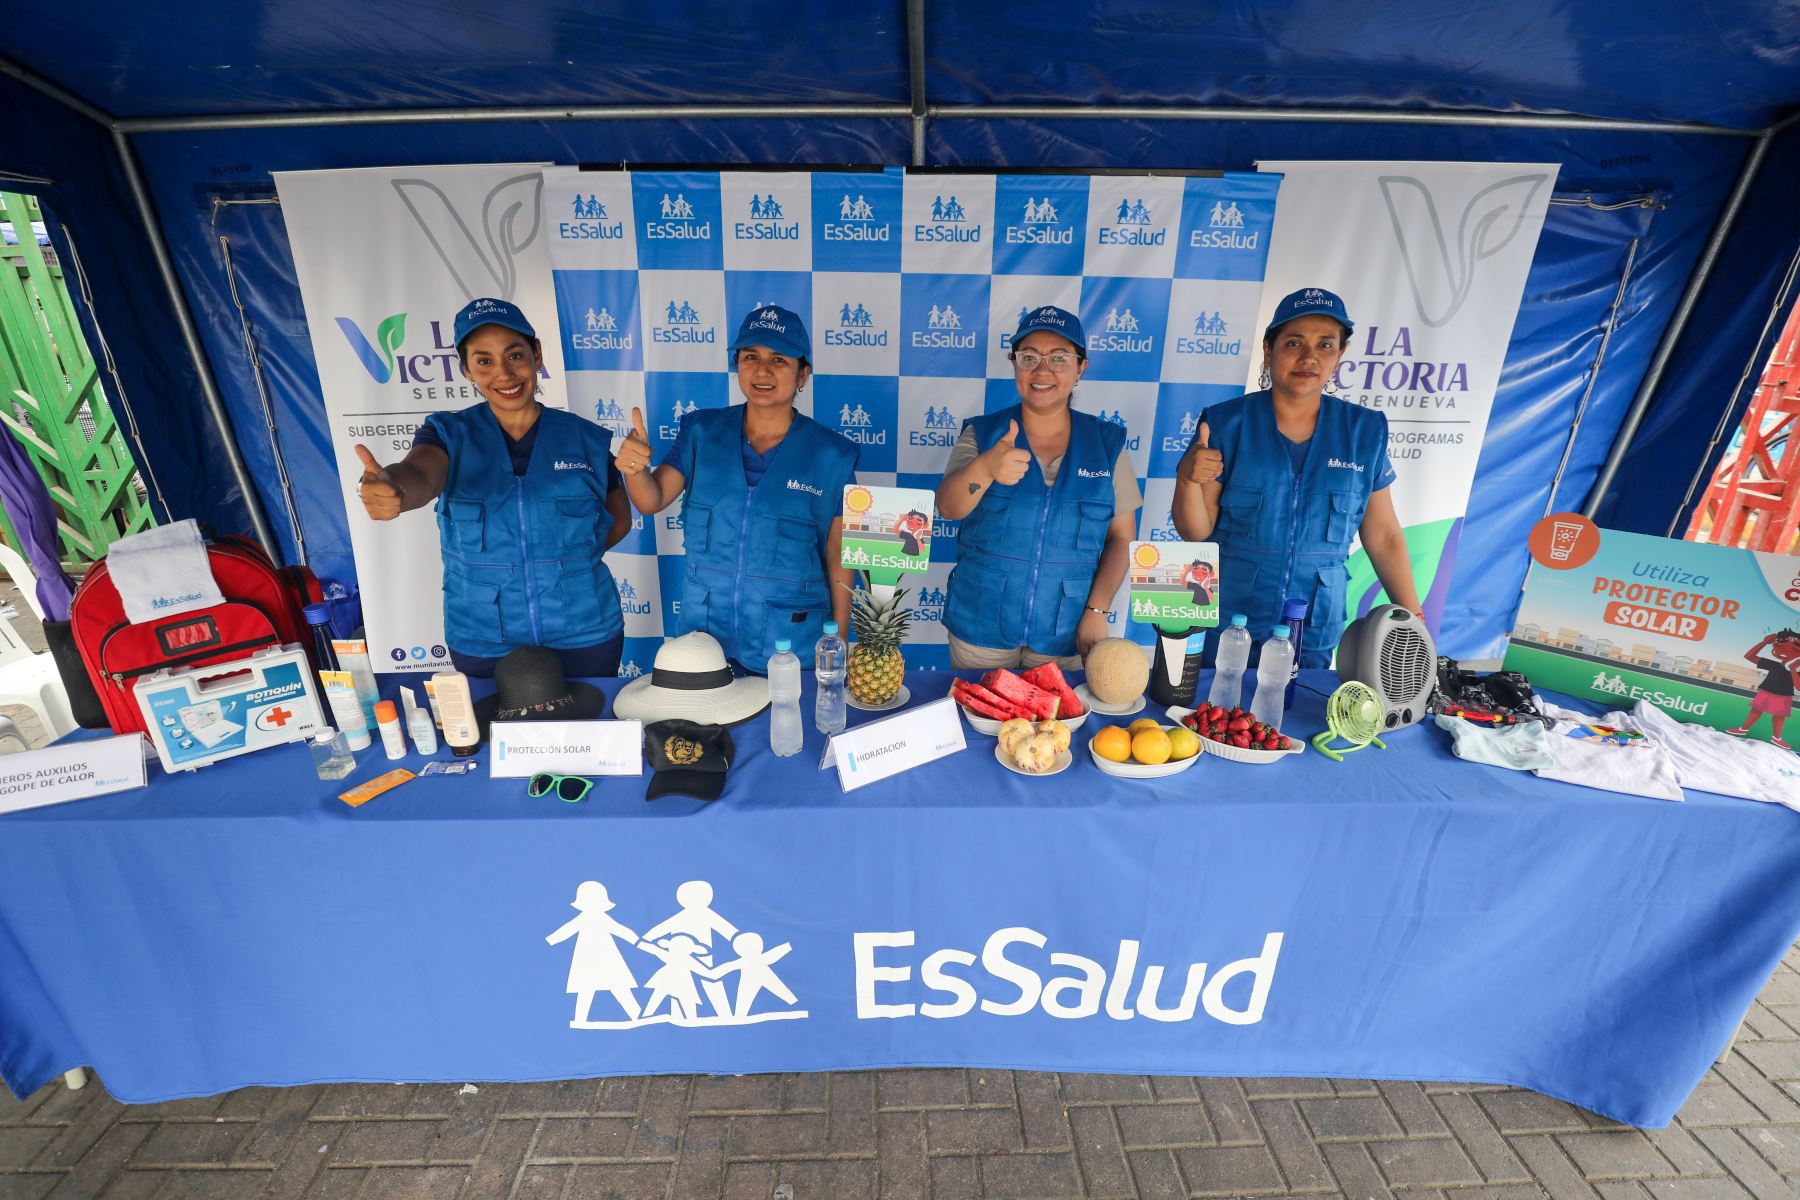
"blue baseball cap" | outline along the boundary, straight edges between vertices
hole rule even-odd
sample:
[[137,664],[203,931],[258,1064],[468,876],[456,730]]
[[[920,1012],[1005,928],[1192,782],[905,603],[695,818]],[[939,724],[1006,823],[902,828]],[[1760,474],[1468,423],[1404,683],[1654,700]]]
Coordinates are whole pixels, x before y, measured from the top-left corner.
[[1055,306],[1045,305],[1023,314],[1012,340],[1015,345],[1028,334],[1041,330],[1055,333],[1071,342],[1084,357],[1086,353],[1085,335],[1079,318],[1074,314]]
[[459,311],[455,318],[453,330],[453,344],[459,348],[467,337],[479,327],[488,324],[496,324],[531,338],[537,338],[535,330],[518,306],[508,301],[490,297],[482,297],[473,300]]
[[740,349],[750,346],[761,346],[803,362],[810,362],[810,338],[804,322],[796,313],[778,305],[764,305],[746,314],[735,337],[728,347],[728,362],[735,363],[735,356]]
[[1292,292],[1279,302],[1265,331],[1265,340],[1286,323],[1304,316],[1315,315],[1328,316],[1343,325],[1347,333],[1355,328],[1342,299],[1334,293],[1320,288],[1308,288]]

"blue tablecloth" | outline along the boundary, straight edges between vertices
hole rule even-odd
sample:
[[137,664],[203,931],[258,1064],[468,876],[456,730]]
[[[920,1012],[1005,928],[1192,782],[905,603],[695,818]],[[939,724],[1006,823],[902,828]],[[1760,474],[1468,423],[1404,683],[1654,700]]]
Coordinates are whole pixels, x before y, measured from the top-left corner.
[[[128,793],[0,817],[0,1070],[21,1095],[76,1064],[96,1066],[112,1094],[133,1102],[315,1081],[525,1080],[656,1072],[734,1073],[930,1065],[1111,1072],[1464,1080],[1518,1084],[1642,1126],[1664,1125],[1705,1071],[1800,928],[1800,814],[1692,791],[1684,804],[1605,793],[1454,760],[1440,731],[1416,727],[1336,764],[1310,750],[1270,768],[1204,758],[1188,772],[1152,783],[1107,777],[1086,756],[1096,717],[1075,734],[1075,765],[1048,779],[1005,772],[984,736],[944,761],[846,795],[816,766],[823,740],[811,731],[800,758],[773,758],[763,716],[736,729],[740,756],[721,801],[644,800],[646,779],[604,779],[581,805],[526,797],[522,783],[475,776],[419,779],[354,810],[314,776],[302,745],[246,756]],[[1322,698],[1304,689],[1289,729],[1321,728]],[[949,675],[910,676],[915,699],[941,697]],[[389,769],[376,743],[352,781]]]

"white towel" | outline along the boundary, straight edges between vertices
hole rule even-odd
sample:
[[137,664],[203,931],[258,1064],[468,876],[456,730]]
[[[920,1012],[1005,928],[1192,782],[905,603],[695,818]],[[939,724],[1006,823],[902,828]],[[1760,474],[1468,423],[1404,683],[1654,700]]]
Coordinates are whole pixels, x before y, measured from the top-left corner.
[[111,578],[120,595],[127,620],[136,623],[221,604],[224,599],[211,572],[206,547],[196,522],[192,519],[150,529],[113,542],[106,557]]

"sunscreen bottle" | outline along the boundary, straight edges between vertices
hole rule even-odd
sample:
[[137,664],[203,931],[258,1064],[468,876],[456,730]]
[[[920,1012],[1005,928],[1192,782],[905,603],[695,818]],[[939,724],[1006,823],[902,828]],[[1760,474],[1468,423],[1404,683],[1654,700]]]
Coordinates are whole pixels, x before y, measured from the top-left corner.
[[476,754],[479,742],[479,732],[467,679],[463,672],[445,671],[433,675],[433,689],[442,719],[444,738],[455,757],[468,757]]

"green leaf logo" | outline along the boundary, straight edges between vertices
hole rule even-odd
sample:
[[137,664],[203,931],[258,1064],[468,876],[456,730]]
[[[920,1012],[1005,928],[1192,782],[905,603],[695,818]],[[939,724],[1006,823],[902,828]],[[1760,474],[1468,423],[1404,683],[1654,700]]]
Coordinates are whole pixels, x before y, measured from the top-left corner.
[[403,341],[405,335],[406,313],[400,312],[391,315],[381,321],[377,327],[376,338],[385,364],[391,373],[395,355]]

